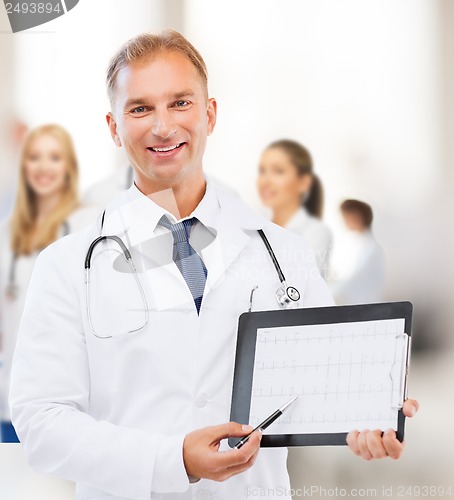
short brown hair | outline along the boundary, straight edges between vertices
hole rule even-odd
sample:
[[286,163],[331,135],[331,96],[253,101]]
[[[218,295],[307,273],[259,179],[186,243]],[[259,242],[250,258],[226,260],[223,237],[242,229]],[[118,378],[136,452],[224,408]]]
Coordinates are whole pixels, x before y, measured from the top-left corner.
[[341,204],[340,208],[342,212],[354,213],[360,216],[363,222],[364,227],[369,228],[371,227],[373,219],[373,213],[372,209],[370,205],[364,202],[357,200],[351,199],[347,199]]
[[106,80],[109,99],[112,105],[114,101],[115,87],[118,73],[121,69],[129,64],[140,61],[149,57],[166,52],[177,52],[183,55],[194,65],[202,80],[206,98],[208,95],[208,75],[205,63],[201,55],[193,45],[182,35],[178,32],[173,30],[165,30],[160,33],[143,33],[127,41],[112,58],[108,67]]

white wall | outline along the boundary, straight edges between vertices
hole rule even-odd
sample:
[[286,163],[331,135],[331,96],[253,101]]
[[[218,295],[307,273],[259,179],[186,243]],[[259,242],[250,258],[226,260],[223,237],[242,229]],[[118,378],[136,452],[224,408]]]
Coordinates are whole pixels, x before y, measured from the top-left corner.
[[433,263],[447,258],[442,237],[443,222],[439,222],[442,201],[448,198],[445,167],[442,160],[442,64],[440,52],[440,24],[439,2],[428,0],[298,0],[232,0],[228,2],[212,2],[208,0],[187,0],[185,33],[204,55],[209,69],[211,95],[218,98],[219,118],[217,129],[210,139],[205,164],[206,169],[235,187],[254,207],[260,208],[255,186],[256,171],[260,153],[270,141],[284,137],[298,139],[312,151],[317,171],[324,181],[326,196],[326,219],[337,234],[344,229],[338,213],[338,205],[345,197],[355,197],[371,203],[375,212],[375,232],[388,251],[389,263],[387,294],[388,299],[422,300],[420,311],[440,297],[440,274],[446,274],[442,268],[434,272]]
[[[322,0],[259,0],[220,2],[205,0],[187,0],[186,5],[186,33],[206,58],[211,76],[211,95],[218,97],[220,107],[218,130],[212,138],[206,167],[235,184],[248,199],[255,195],[253,182],[259,153],[268,141],[285,136],[298,138],[313,151],[318,171],[323,176],[330,200],[349,195],[365,197],[382,207],[389,202],[398,207],[418,205],[427,192],[438,187],[441,180],[434,165],[440,164],[440,105],[437,90],[439,83],[436,2],[424,0],[345,0],[341,2]],[[410,180],[412,189],[402,189]]]
[[15,35],[17,69],[15,73],[16,90],[15,104],[19,114],[31,127],[47,122],[58,122],[67,128],[73,136],[77,149],[81,170],[82,189],[109,174],[115,166],[125,162],[124,158],[115,147],[110,137],[104,116],[109,109],[104,83],[106,68],[112,55],[123,42],[142,31],[159,30],[163,28],[163,0],[97,0],[93,1],[82,1],[67,14],[49,23]]

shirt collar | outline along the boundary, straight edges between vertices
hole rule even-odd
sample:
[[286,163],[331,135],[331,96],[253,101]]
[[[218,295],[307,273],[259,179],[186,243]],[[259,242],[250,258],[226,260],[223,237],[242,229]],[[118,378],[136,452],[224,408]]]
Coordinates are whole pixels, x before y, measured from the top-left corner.
[[[135,232],[133,228],[142,229],[149,231],[155,231],[159,221],[163,215],[167,215],[172,222],[177,222],[177,219],[170,213],[141,192],[134,183],[130,188],[114,202],[108,206],[106,221],[103,232],[106,234],[122,232],[132,230]],[[219,224],[220,206],[213,181],[205,176],[206,186],[204,196],[197,206],[189,216],[179,219],[179,221],[195,217],[209,230],[215,235]],[[118,227],[120,223],[122,230]]]
[[205,176],[206,184],[206,190],[202,199],[189,217],[196,217],[205,227],[211,231],[212,231],[213,227],[216,231],[218,229],[220,210],[220,205],[213,183],[209,178]]

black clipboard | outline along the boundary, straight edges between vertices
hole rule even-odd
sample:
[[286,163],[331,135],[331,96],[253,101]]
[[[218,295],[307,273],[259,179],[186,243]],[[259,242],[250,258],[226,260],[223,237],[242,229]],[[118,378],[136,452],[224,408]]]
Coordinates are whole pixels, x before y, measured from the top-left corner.
[[[326,325],[336,323],[350,323],[365,322],[377,320],[404,319],[404,336],[406,333],[406,350],[403,355],[405,362],[402,373],[401,405],[407,396],[408,367],[410,358],[411,336],[413,305],[409,302],[391,302],[385,303],[295,309],[251,312],[243,313],[239,318],[236,354],[230,420],[244,424],[249,423],[257,337],[257,329],[290,326],[315,325]],[[273,423],[267,433],[262,436],[261,447],[270,447],[310,446],[315,445],[346,445],[347,432],[298,434],[272,434]],[[401,408],[397,410],[397,439],[403,441],[405,417]],[[239,438],[229,438],[229,444],[232,448],[237,442]]]

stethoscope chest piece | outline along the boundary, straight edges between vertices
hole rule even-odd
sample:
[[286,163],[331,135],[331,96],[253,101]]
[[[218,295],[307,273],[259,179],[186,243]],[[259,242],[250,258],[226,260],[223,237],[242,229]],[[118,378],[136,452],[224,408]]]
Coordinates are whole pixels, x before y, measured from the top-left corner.
[[300,294],[298,290],[295,287],[286,285],[285,281],[281,283],[281,285],[276,292],[276,297],[278,304],[284,308],[297,308],[299,304]]

